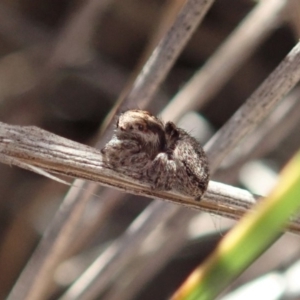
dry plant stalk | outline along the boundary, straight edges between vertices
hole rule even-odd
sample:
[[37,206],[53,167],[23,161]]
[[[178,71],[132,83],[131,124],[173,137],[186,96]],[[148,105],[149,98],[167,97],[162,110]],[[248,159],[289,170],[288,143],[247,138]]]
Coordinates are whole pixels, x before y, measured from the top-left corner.
[[[229,217],[235,219],[239,219],[250,207],[256,201],[257,197],[244,190],[219,183],[211,181],[207,191],[203,198],[199,203],[192,198],[172,192],[157,191],[152,189],[147,184],[136,181],[105,167],[102,162],[102,156],[99,150],[67,139],[56,135],[36,127],[28,126],[24,127],[0,123],[0,160],[4,163],[18,166],[28,170],[33,171],[56,180],[63,183],[68,184],[67,182],[52,176],[48,172],[60,175],[90,180],[106,186],[113,187],[123,191],[138,195],[156,198],[185,206],[191,208],[206,211],[217,215]],[[290,223],[290,229],[298,233],[298,222]]]
[[287,3],[286,1],[278,0],[271,0],[267,1],[259,1],[255,7],[215,52],[184,86],[173,98],[163,111],[161,115],[163,119],[170,119],[176,122],[184,113],[201,108],[211,99],[215,96],[237,70],[253,53],[263,41],[283,20],[283,16]]
[[[24,127],[0,123],[0,160],[5,163],[18,166],[51,178],[63,183],[68,184],[68,183],[57,178],[53,178],[48,172],[55,174],[94,181],[103,185],[116,188],[123,191],[138,195],[146,196],[169,201],[196,209],[200,209],[221,215],[230,215],[235,219],[240,217],[254,202],[256,198],[245,191],[241,194],[242,190],[233,188],[233,197],[230,201],[228,190],[224,189],[223,184],[211,183],[207,193],[199,203],[192,198],[171,192],[158,191],[151,189],[149,185],[136,181],[105,167],[102,162],[102,156],[99,150],[67,139],[38,128],[29,126]],[[225,202],[231,203],[227,208],[220,202],[223,192]],[[238,202],[240,197],[244,200],[239,206]],[[234,198],[234,194],[239,196]]]

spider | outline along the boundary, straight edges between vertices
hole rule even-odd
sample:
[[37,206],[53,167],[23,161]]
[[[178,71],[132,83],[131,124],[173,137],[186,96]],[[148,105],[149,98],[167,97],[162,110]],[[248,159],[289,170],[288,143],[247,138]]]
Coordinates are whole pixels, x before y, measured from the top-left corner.
[[200,200],[207,187],[209,180],[209,171],[207,157],[202,147],[195,139],[182,129],[176,127],[174,123],[170,122],[164,123],[159,119],[146,111],[140,110],[128,110],[120,115],[117,121],[115,133],[112,138],[101,151],[103,155],[103,162],[107,167],[112,169],[138,181],[149,184],[153,189],[162,190],[173,190],[192,197],[196,200]]

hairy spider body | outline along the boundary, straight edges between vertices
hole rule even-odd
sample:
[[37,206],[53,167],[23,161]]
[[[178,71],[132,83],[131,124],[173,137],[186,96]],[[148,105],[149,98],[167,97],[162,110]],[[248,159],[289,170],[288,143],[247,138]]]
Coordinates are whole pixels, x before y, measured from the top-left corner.
[[176,127],[174,123],[168,122],[165,124],[160,120],[146,111],[138,110],[129,110],[119,116],[114,136],[105,146],[101,151],[103,155],[103,161],[106,166],[127,176],[148,184],[154,189],[163,190],[173,190],[195,198],[196,200],[200,200],[207,187],[209,179],[209,172],[207,160],[205,153],[199,143],[192,137],[182,129]]

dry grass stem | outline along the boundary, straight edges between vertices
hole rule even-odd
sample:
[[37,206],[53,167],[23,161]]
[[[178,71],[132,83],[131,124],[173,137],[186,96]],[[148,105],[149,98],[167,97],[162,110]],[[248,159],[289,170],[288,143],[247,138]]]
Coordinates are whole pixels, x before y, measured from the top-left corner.
[[205,147],[210,163],[210,169],[214,172],[222,161],[228,154],[232,150],[236,147],[236,145],[262,121],[286,94],[297,84],[300,79],[300,43],[298,43],[280,64],[252,95],[239,110],[238,109],[231,118],[214,136]]
[[267,37],[282,20],[282,13],[286,5],[286,1],[282,0],[272,0],[270,1],[260,1],[257,5],[217,50],[205,63],[203,67],[192,77],[165,108],[161,115],[163,119],[177,121],[180,116],[189,111],[201,108],[204,104],[216,94],[231,77],[235,72],[251,55],[257,48],[260,43]]
[[[235,210],[237,218],[253,204],[254,199],[252,195],[245,191],[241,194],[242,190],[231,187],[237,196],[235,199],[230,199],[230,192],[222,184],[210,183],[209,191],[201,202],[197,202],[190,198],[185,196],[173,193],[156,191],[145,185],[127,178],[122,175],[104,167],[101,162],[102,158],[101,153],[97,149],[74,142],[35,127],[24,127],[4,124],[0,122],[0,141],[1,161],[43,174],[43,171],[65,176],[85,179],[128,192],[139,195],[154,197],[160,199],[168,200],[172,202],[182,204],[189,207],[213,212],[215,210],[221,213],[219,206],[224,206],[220,202],[224,193],[224,199],[230,209],[222,211],[227,215],[228,212],[233,215]],[[244,204],[238,204],[240,198],[244,200]]]
[[[35,127],[27,126],[24,127],[0,123],[0,145],[1,161],[15,165],[19,165],[32,171],[36,171],[36,167],[44,171],[70,177],[77,177],[89,180],[124,191],[139,195],[151,197],[183,205],[190,208],[204,210],[222,216],[230,216],[237,219],[248,210],[257,198],[247,191],[211,181],[207,192],[202,200],[198,202],[188,197],[175,193],[152,190],[149,186],[135,181],[104,167],[101,162],[102,158],[101,153],[96,149],[64,138]],[[79,185],[75,188],[82,188]]]
[[173,65],[184,47],[215,0],[187,0],[171,26],[167,31],[144,66],[134,83],[134,86],[126,97],[127,99],[124,104],[135,107],[138,102],[142,107],[146,107],[167,75]]
[[236,149],[227,157],[222,165],[222,171],[229,168],[231,173],[236,164],[240,166],[251,159],[262,157],[268,153],[282,142],[282,141],[287,135],[297,124],[299,120],[300,106],[299,100],[300,94],[300,90],[297,88],[291,92],[259,126],[259,127],[246,138],[246,142],[241,145]]

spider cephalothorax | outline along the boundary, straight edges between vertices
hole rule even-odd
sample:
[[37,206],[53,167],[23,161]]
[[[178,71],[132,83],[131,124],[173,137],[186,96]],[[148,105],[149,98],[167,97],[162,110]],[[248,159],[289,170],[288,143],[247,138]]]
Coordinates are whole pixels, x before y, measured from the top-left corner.
[[116,136],[121,139],[131,139],[139,141],[143,147],[145,147],[146,152],[157,154],[157,152],[162,151],[166,143],[165,139],[164,124],[157,118],[146,111],[140,110],[130,110],[121,114],[117,122]]

